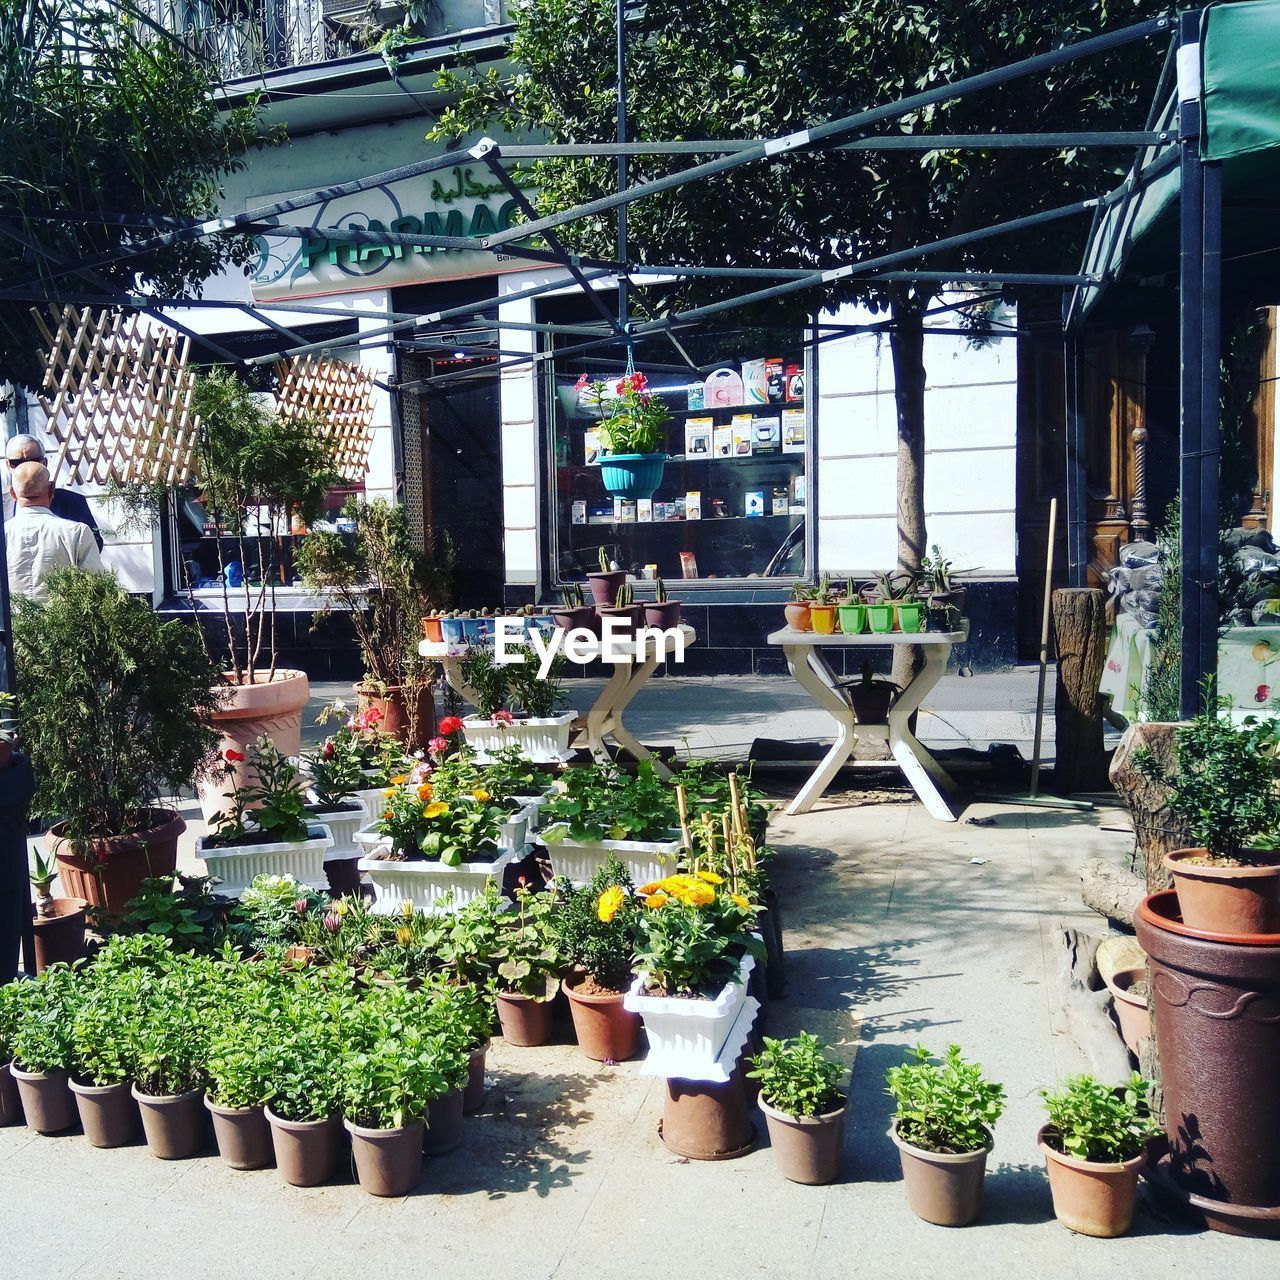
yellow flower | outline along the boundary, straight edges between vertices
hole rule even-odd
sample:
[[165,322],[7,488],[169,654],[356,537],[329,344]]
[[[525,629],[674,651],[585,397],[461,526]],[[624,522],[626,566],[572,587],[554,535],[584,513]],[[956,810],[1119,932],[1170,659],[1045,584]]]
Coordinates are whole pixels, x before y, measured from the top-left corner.
[[680,874],[668,877],[661,882],[660,889],[686,905],[698,907],[710,904],[715,899],[715,890],[709,885],[704,883],[694,875]]
[[402,785],[408,781],[408,775],[402,774],[392,777],[390,780],[390,785],[394,787]]
[[400,905],[400,914],[404,919],[409,920],[413,918],[415,909],[412,901],[408,900],[403,900]]
[[729,897],[737,906],[744,910],[752,910],[752,905],[747,898],[740,894],[730,892]]
[[333,909],[339,917],[343,917],[347,915],[350,909],[348,902],[344,899],[339,899],[339,901],[333,905]]
[[423,816],[427,819],[433,819],[448,813],[450,808],[447,803],[440,801],[435,801],[426,806]]
[[597,915],[599,920],[606,923],[610,922],[625,903],[625,891],[619,886],[615,885],[603,890],[597,901]]
[[479,802],[486,802],[490,800],[491,796],[490,792],[483,788],[478,788],[472,791],[473,798]]
[[663,893],[657,892],[644,897],[644,905],[649,908],[654,909],[665,906],[670,899]]
[[409,946],[413,939],[413,932],[409,927],[401,926],[395,930],[395,939],[398,945],[405,947]]
[[386,797],[390,797],[395,795],[396,791],[395,787],[390,787],[383,789],[382,794]]
[[724,883],[724,878],[713,872],[704,870],[700,870],[694,873],[699,880],[712,885],[719,885]]

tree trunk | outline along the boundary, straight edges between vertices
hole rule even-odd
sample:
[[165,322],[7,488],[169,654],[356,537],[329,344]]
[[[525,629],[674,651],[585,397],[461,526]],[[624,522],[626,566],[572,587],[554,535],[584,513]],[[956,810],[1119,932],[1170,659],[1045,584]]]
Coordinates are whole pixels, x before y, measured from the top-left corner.
[[1133,755],[1144,747],[1167,774],[1174,769],[1176,723],[1138,723],[1126,730],[1114,754],[1110,770],[1111,782],[1128,805],[1135,830],[1135,846],[1131,865],[1134,873],[1145,880],[1149,893],[1170,888],[1173,879],[1163,864],[1164,855],[1173,850],[1188,847],[1191,838],[1168,808],[1168,790],[1165,785],[1142,774],[1133,763]]
[[[924,332],[921,312],[913,307],[895,305],[892,310],[893,325],[890,331],[890,347],[894,369],[897,430],[897,553],[896,568],[899,573],[917,575],[927,546],[926,521],[924,505],[925,448],[924,396],[925,391]],[[904,688],[921,664],[918,646],[900,645],[894,647],[892,681]]]
[[1144,881],[1132,872],[1101,858],[1089,858],[1081,865],[1078,872],[1081,882],[1081,897],[1084,904],[1109,920],[1130,930],[1134,929],[1134,917],[1139,904],[1146,893]]
[[1056,753],[1054,775],[1057,788],[1064,794],[1104,789],[1107,784],[1107,754],[1104,746],[1102,709],[1098,691],[1107,649],[1105,594],[1099,589],[1059,589],[1052,593],[1052,609],[1057,658],[1054,708]]

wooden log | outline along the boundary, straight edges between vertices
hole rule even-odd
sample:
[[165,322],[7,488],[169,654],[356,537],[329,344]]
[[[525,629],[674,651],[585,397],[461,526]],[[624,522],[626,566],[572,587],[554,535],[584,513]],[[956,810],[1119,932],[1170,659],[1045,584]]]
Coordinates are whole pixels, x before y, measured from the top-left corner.
[[1147,892],[1144,881],[1132,872],[1101,858],[1086,859],[1078,871],[1082,886],[1081,895],[1084,904],[1109,920],[1130,930],[1134,929],[1134,915],[1141,900]]
[[1056,589],[1051,596],[1057,659],[1054,707],[1056,756],[1054,771],[1055,786],[1063,794],[1104,789],[1108,778],[1108,759],[1103,737],[1103,707],[1098,691],[1107,652],[1106,594],[1095,588]]
[[1128,1082],[1132,1070],[1127,1050],[1109,1013],[1111,997],[1100,977],[1096,963],[1097,948],[1104,939],[1059,923],[1058,937],[1061,959],[1057,992],[1059,1007],[1065,1029],[1089,1061],[1091,1074],[1105,1084],[1119,1085]]
[[1111,783],[1128,804],[1135,832],[1135,845],[1130,867],[1146,884],[1148,893],[1170,888],[1172,880],[1162,861],[1171,850],[1188,847],[1192,838],[1168,808],[1169,794],[1166,785],[1145,776],[1133,762],[1138,750],[1147,749],[1166,773],[1174,772],[1176,723],[1140,723],[1129,726],[1115,750],[1110,770]]

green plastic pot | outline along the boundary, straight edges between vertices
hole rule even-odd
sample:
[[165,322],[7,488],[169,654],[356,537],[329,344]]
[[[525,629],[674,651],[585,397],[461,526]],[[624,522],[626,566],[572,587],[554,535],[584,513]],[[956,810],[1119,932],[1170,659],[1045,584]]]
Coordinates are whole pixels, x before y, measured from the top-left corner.
[[839,629],[842,634],[853,635],[859,634],[864,630],[866,618],[866,607],[861,604],[846,604],[838,607]]
[[894,605],[887,603],[876,603],[867,606],[867,614],[870,631],[877,634],[886,634],[892,632],[894,627]]
[[922,630],[923,616],[923,606],[917,602],[902,602],[897,605],[897,620],[899,629],[903,632],[912,633],[917,633]]

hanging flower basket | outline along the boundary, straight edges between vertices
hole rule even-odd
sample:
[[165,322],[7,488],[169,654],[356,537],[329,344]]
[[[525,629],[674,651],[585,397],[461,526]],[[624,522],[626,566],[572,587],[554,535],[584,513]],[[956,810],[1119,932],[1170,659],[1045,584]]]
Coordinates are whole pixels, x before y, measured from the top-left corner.
[[617,498],[650,499],[662,481],[667,454],[660,451],[669,414],[660,397],[649,390],[646,377],[642,372],[629,371],[611,387],[603,381],[591,381],[585,373],[577,382],[580,400],[588,406],[594,405],[601,416],[598,432],[602,448],[601,471],[604,488]]
[[601,459],[601,470],[604,486],[609,493],[617,497],[633,499],[649,499],[662,483],[667,453],[631,454],[604,455]]

